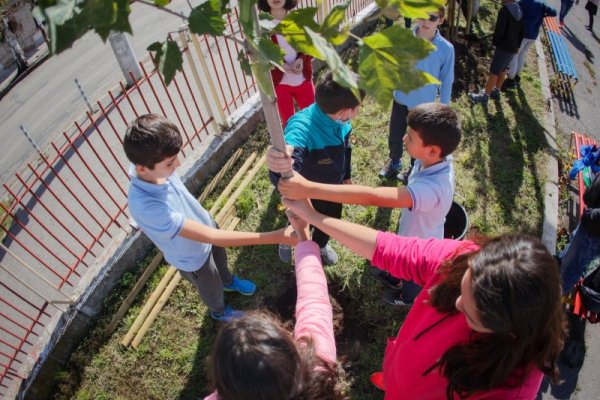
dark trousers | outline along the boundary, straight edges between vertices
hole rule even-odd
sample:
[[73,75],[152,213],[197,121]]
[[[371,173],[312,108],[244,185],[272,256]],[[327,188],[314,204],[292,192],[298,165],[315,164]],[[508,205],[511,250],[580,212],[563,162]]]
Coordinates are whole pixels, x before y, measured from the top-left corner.
[[407,118],[408,110],[407,106],[399,104],[394,100],[389,123],[389,134],[388,138],[389,152],[389,158],[394,162],[398,161],[402,158],[403,150],[403,138],[406,133],[407,125]]
[[221,314],[225,309],[223,287],[232,283],[233,277],[228,267],[226,252],[224,248],[213,245],[211,252],[207,260],[202,267],[195,271],[189,272],[178,270],[182,277],[190,282],[197,290],[201,298],[210,310]]
[[[316,211],[327,216],[335,218],[341,218],[342,212],[342,204],[321,200],[311,199],[311,203]],[[321,248],[325,247],[330,239],[329,235],[314,227],[312,239]]]

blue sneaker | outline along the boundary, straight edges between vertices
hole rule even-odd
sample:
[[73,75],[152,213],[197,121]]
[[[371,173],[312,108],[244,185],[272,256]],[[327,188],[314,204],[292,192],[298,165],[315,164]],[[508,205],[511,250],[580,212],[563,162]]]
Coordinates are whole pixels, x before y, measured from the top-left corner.
[[233,320],[238,319],[244,316],[246,314],[242,311],[236,310],[227,305],[222,313],[217,313],[213,311],[210,312],[210,315],[213,319],[224,322],[230,322]]
[[224,290],[228,292],[236,291],[243,295],[249,296],[254,294],[256,290],[256,286],[252,281],[248,280],[241,279],[236,276],[234,276],[231,284],[227,285],[224,285]]

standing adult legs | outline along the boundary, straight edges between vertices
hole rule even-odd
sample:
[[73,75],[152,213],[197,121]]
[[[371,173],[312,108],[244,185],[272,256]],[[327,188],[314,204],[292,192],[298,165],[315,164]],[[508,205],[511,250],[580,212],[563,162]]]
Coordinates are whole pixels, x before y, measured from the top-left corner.
[[561,0],[561,7],[559,13],[559,22],[561,26],[564,26],[564,20],[567,14],[568,14],[574,3],[574,0]]

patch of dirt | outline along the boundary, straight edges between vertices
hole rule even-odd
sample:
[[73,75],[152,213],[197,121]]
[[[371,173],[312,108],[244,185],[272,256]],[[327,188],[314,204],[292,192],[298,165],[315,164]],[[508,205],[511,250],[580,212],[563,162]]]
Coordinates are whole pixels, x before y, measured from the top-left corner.
[[455,51],[455,78],[453,88],[453,98],[457,98],[464,92],[469,92],[476,91],[484,87],[488,76],[493,47],[489,36],[478,38],[473,35],[460,36],[453,43]]

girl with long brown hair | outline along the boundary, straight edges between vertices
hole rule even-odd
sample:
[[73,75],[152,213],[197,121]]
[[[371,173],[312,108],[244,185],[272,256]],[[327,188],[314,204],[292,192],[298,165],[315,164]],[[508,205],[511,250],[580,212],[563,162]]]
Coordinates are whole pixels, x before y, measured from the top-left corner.
[[411,280],[423,286],[396,338],[389,339],[384,357],[382,373],[373,374],[372,381],[385,391],[385,399],[528,399],[535,398],[544,373],[558,379],[556,362],[565,338],[565,323],[561,303],[561,289],[557,265],[540,240],[524,235],[504,235],[481,246],[469,241],[409,238],[383,232],[319,214],[307,202],[284,200],[284,204],[295,214],[331,236],[358,254],[371,260],[373,265],[399,278]]

